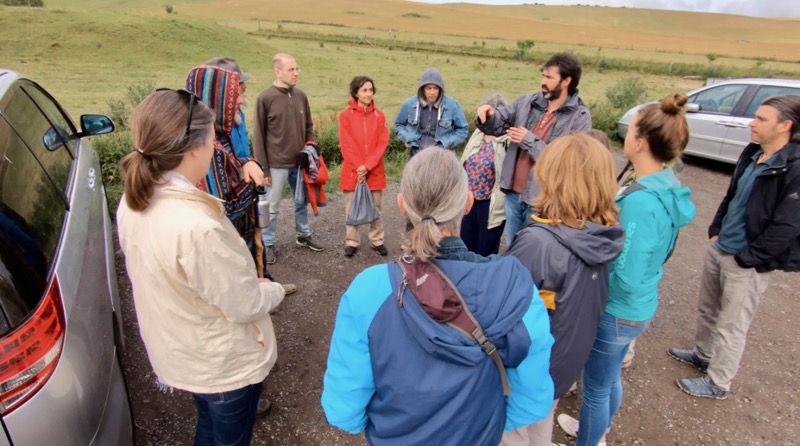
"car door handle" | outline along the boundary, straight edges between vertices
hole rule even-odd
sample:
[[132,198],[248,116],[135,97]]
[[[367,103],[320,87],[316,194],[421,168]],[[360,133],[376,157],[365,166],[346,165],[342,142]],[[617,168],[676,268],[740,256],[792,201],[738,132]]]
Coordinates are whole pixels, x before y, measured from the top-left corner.
[[728,121],[719,121],[715,124],[721,126],[722,126],[730,128],[744,128],[748,126],[734,122]]

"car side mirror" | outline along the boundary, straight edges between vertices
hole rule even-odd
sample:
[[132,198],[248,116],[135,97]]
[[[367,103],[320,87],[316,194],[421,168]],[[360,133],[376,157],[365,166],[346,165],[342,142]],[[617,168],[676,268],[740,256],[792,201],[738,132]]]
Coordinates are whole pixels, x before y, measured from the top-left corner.
[[82,129],[81,136],[98,135],[111,133],[115,130],[115,126],[112,120],[108,116],[96,114],[86,114],[81,116],[80,120]]
[[694,113],[699,112],[701,108],[699,104],[695,103],[687,103],[686,106],[686,111],[689,113]]
[[69,135],[64,129],[57,125],[53,125],[44,133],[42,142],[47,150],[52,152],[57,150],[61,147],[65,145],[68,140],[69,142]]

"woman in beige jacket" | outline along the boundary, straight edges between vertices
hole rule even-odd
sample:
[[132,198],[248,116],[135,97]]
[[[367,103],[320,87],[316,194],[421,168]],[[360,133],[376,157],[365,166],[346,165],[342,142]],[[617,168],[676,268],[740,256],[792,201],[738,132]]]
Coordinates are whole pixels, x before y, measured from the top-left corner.
[[141,335],[160,385],[189,391],[193,394],[198,412],[195,445],[231,444],[247,445],[250,441],[263,381],[276,361],[276,341],[269,313],[285,296],[280,284],[257,278],[255,264],[244,242],[226,216],[223,202],[194,187],[208,172],[214,149],[213,113],[190,92],[169,90],[152,93],[136,108],[130,120],[134,149],[123,161],[125,192],[117,212],[119,240],[126,259],[126,267],[133,286],[133,294]]
[[[487,256],[498,253],[505,224],[505,195],[500,189],[500,179],[503,164],[510,138],[506,135],[498,137],[485,134],[476,128],[467,143],[461,157],[461,161],[467,173],[469,188],[473,195],[474,205],[469,213],[462,219],[461,237],[469,250],[483,256]],[[494,109],[507,104],[501,94],[491,94],[480,105],[491,105]]]

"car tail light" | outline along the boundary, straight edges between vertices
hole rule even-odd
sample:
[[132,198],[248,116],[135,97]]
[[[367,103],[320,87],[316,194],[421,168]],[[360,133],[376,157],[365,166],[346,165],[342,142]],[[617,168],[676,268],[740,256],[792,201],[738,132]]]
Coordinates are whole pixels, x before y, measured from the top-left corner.
[[53,280],[39,305],[28,320],[0,340],[0,415],[6,415],[32,396],[44,385],[52,374],[61,354],[65,335],[65,324],[60,289],[57,277],[53,275]]

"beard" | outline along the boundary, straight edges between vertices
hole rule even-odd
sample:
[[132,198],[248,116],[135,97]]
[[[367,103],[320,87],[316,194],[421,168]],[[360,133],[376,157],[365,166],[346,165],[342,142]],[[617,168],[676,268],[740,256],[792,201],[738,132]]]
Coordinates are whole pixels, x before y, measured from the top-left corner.
[[542,92],[545,99],[550,100],[556,100],[560,98],[563,92],[563,88],[562,88],[560,83],[554,88],[556,89],[551,90],[543,84],[542,87]]

